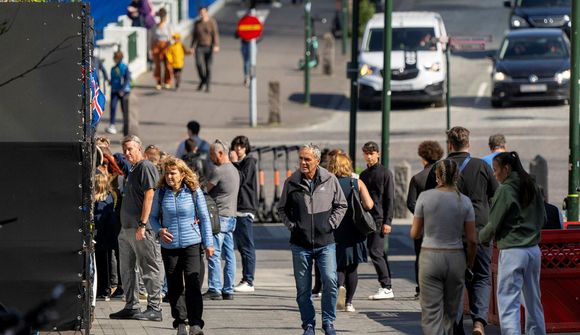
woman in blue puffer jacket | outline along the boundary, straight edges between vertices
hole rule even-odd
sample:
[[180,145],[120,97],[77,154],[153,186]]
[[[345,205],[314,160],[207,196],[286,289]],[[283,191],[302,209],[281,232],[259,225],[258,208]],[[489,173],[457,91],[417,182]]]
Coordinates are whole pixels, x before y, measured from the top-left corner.
[[[171,308],[171,312],[174,319],[173,326],[178,329],[177,335],[187,334],[186,318],[190,327],[190,334],[203,334],[204,321],[202,320],[203,304],[201,290],[203,265],[202,252],[202,245],[208,257],[214,254],[213,239],[210,219],[204,196],[197,177],[182,160],[170,156],[163,163],[163,176],[160,181],[154,197],[149,221],[153,229],[160,239],[162,256],[168,283],[168,297]],[[185,307],[180,297],[184,290],[185,281]]]

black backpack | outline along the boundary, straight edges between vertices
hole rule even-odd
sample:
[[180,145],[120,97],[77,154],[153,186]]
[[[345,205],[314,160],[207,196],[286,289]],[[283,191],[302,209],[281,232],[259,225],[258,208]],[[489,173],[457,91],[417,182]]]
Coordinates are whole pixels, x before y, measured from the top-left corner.
[[[220,223],[219,212],[217,204],[213,198],[207,193],[203,191],[210,220],[213,235],[219,234],[221,231],[221,227]],[[162,221],[162,201],[164,197],[166,189],[162,187],[159,191],[158,201],[160,213],[160,221]],[[196,192],[192,190],[192,199],[197,213],[198,212],[197,201],[195,196]]]
[[188,167],[198,175],[198,179],[202,182],[204,181],[207,175],[207,154],[203,153],[189,153],[182,156],[182,160],[188,165]]

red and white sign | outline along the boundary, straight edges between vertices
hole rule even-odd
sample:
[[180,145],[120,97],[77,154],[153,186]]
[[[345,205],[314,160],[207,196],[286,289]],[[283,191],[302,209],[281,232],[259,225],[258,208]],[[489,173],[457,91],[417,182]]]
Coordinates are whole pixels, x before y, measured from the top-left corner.
[[240,38],[246,41],[249,41],[258,38],[262,33],[263,29],[263,25],[260,21],[256,16],[246,15],[239,20],[237,27],[237,33]]

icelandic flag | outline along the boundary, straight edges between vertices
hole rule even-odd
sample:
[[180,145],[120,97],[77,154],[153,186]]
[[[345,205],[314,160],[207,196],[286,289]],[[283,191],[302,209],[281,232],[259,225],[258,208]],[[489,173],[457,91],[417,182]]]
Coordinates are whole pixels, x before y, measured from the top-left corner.
[[106,99],[104,95],[101,91],[99,85],[96,70],[93,70],[90,76],[91,86],[91,103],[92,117],[91,128],[95,128],[100,120],[102,116],[105,109]]

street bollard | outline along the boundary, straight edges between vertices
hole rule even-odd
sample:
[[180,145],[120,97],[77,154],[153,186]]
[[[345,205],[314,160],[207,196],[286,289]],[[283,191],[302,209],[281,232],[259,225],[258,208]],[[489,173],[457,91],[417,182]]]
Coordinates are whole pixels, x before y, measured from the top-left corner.
[[395,188],[394,211],[394,218],[401,218],[405,219],[409,217],[409,210],[407,209],[406,202],[411,175],[411,167],[409,163],[404,161],[396,166],[394,175],[395,179]]
[[269,113],[268,124],[277,124],[281,123],[281,112],[280,89],[280,83],[276,81],[277,82],[269,82],[268,102],[269,104]]
[[335,41],[334,37],[330,32],[325,33],[323,38],[324,40],[324,45],[322,62],[323,68],[323,74],[325,75],[334,76],[335,52]]
[[548,195],[548,164],[546,160],[542,156],[538,155],[530,162],[529,168],[530,175],[535,179],[536,183],[544,189],[544,194]]

